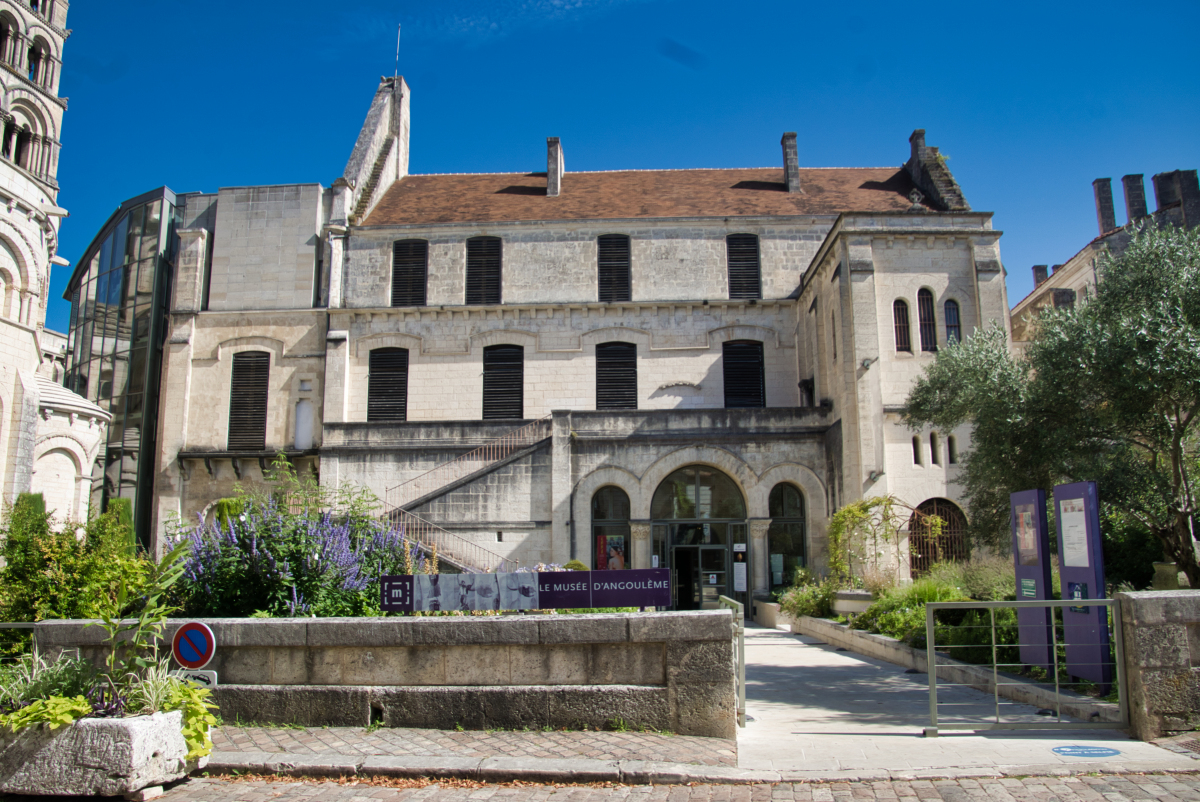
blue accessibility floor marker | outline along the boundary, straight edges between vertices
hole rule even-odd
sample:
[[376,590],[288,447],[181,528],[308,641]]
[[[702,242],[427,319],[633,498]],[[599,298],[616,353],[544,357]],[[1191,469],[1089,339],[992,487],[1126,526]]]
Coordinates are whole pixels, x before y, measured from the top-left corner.
[[1053,753],[1064,756],[1095,758],[1108,758],[1117,756],[1122,753],[1118,750],[1106,747],[1077,745],[1066,745],[1052,748]]

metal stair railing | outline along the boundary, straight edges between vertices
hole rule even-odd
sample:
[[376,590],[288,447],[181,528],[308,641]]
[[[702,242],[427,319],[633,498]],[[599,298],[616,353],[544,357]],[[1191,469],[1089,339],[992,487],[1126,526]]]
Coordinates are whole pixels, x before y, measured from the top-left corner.
[[443,559],[462,568],[472,569],[484,572],[511,572],[516,570],[517,562],[498,555],[474,542],[450,532],[403,509],[395,508],[384,513],[385,522],[402,527],[406,539],[419,544],[429,551],[435,550],[439,559]]
[[388,507],[399,509],[404,505],[470,475],[506,458],[514,453],[549,437],[551,429],[551,416],[546,416],[531,423],[509,432],[477,448],[394,487],[388,489],[385,500]]

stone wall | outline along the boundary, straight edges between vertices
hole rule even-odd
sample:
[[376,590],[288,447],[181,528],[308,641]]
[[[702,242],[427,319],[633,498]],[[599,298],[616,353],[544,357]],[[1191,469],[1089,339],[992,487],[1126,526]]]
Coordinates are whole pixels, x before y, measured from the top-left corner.
[[[409,617],[354,619],[217,619],[208,621],[218,641],[217,655],[208,668],[218,672],[217,701],[224,719],[312,726],[366,726],[376,720],[388,726],[494,728],[603,726],[613,719],[687,735],[734,738],[736,733],[736,692],[732,645],[733,617],[723,610],[706,612],[476,617]],[[50,653],[77,647],[86,658],[99,662],[103,632],[80,621],[45,621],[35,629],[40,648]],[[173,621],[164,634],[168,641],[181,621]]]
[[1150,740],[1172,731],[1186,731],[1200,727],[1200,590],[1180,590],[1117,593],[1115,598],[1120,599],[1124,642],[1127,691],[1129,695],[1131,727],[1141,740]]

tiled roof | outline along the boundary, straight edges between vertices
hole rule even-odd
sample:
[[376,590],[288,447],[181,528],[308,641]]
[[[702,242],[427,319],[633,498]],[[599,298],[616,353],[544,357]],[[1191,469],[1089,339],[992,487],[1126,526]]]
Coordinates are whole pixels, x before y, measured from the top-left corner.
[[915,185],[902,167],[800,169],[801,193],[785,192],[782,168],[663,170],[565,173],[560,197],[546,197],[546,173],[410,175],[393,184],[362,225],[373,226],[516,221],[828,214],[847,212],[904,212],[913,205],[908,196]]
[[80,413],[93,416],[106,421],[111,420],[111,415],[100,407],[47,377],[36,373],[35,378],[39,394],[39,408],[46,408]]

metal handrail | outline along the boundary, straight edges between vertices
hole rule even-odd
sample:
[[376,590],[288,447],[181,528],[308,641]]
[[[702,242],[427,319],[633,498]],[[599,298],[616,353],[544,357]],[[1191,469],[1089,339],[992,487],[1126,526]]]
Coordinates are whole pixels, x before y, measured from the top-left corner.
[[437,555],[461,566],[485,572],[509,572],[517,570],[517,562],[500,556],[472,541],[450,532],[403,509],[394,508],[384,514],[385,521],[402,526],[405,538],[422,546],[428,551],[436,551]]
[[[929,706],[930,726],[924,730],[925,737],[937,737],[939,729],[970,730],[999,729],[1128,729],[1130,718],[1124,659],[1124,650],[1120,603],[1118,599],[1090,599],[1082,600],[1087,606],[1111,608],[1115,670],[1120,720],[1116,722],[1063,722],[1060,690],[1057,629],[1051,621],[1053,667],[1057,720],[1053,722],[1000,723],[999,706],[1000,684],[998,666],[996,662],[995,610],[1003,608],[1061,608],[1080,606],[1081,599],[1061,600],[937,602],[926,602],[926,668],[929,681]],[[937,670],[940,665],[937,661],[934,615],[936,611],[946,609],[988,609],[991,620],[993,659],[993,691],[996,697],[996,722],[969,724],[939,724],[937,709]]]
[[550,436],[549,427],[551,416],[547,416],[511,431],[475,449],[387,490],[385,500],[388,506],[398,508],[499,461],[522,449]]
[[737,713],[738,727],[746,727],[745,678],[745,642],[744,635],[745,629],[744,604],[725,596],[720,596],[718,602],[720,606],[731,610],[734,616],[735,624],[735,636],[734,640],[735,658],[737,669],[737,698],[738,702]]

